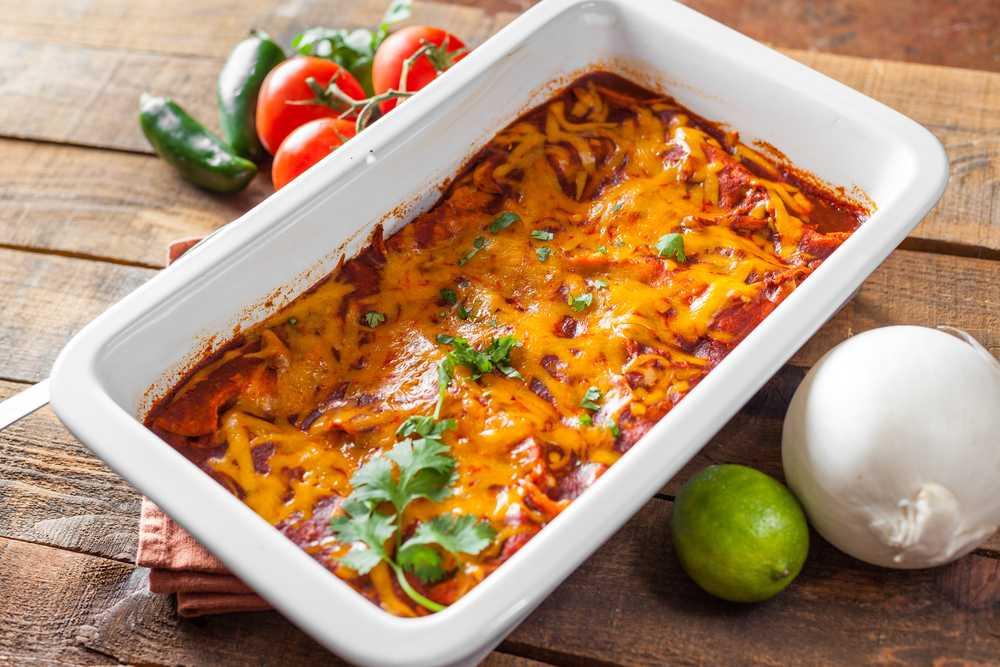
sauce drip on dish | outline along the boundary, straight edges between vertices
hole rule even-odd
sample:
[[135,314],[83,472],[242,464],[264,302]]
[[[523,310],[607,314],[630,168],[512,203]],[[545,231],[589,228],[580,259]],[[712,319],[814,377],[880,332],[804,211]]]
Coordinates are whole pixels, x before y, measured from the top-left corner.
[[386,240],[378,233],[368,248],[315,287],[205,361],[149,412],[146,424],[355,589],[390,613],[406,616],[428,613],[405,595],[384,561],[363,576],[340,561],[350,548],[331,531],[331,519],[341,515],[357,468],[398,443],[397,430],[409,416],[433,414],[439,398],[439,365],[460,338],[479,351],[506,335],[520,343],[508,354],[513,373],[486,372],[478,378],[458,364],[441,405],[440,417],[456,420],[443,437],[456,468],[450,498],[414,501],[402,514],[401,536],[439,515],[457,513],[488,522],[496,533],[488,546],[475,554],[445,554],[446,575],[432,584],[407,574],[410,585],[438,604],[452,604],[506,560],[600,477],[846,239],[868,214],[864,208],[739,142],[736,134],[702,119],[670,99],[608,73],[586,75],[500,132],[465,167],[435,206]]

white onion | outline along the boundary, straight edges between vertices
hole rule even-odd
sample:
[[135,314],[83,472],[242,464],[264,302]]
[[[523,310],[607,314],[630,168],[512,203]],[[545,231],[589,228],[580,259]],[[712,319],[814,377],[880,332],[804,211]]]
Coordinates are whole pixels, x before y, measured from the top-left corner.
[[894,568],[919,568],[943,564],[966,554],[995,532],[1000,521],[1000,362],[967,334],[910,326],[892,326],[856,335],[829,351],[807,375],[793,397],[784,424],[782,454],[785,476],[817,531],[840,550],[869,563]]

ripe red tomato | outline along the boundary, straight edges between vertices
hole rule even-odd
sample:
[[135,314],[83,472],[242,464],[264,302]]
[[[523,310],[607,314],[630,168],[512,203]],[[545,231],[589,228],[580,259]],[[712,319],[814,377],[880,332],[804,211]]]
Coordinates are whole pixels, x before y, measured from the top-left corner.
[[[467,54],[464,43],[458,38],[440,29],[428,26],[410,26],[394,32],[380,45],[374,57],[372,73],[375,93],[380,94],[392,89],[414,92],[421,89],[461,59]],[[405,82],[401,82],[403,63],[424,45],[430,45],[428,52],[418,58],[411,66]],[[390,99],[380,105],[381,113],[386,113],[396,106],[398,99]]]
[[272,168],[272,181],[276,190],[281,188],[340,146],[348,139],[355,135],[355,124],[351,121],[335,118],[321,118],[309,122],[295,129],[285,138],[274,157]]
[[261,86],[256,109],[256,130],[263,146],[273,155],[287,136],[298,127],[312,120],[337,116],[341,113],[331,107],[320,104],[298,104],[298,102],[316,99],[316,95],[306,82],[310,76],[325,90],[335,75],[337,86],[351,98],[363,100],[366,96],[362,87],[350,72],[331,61],[317,57],[297,56],[281,63],[268,74]]

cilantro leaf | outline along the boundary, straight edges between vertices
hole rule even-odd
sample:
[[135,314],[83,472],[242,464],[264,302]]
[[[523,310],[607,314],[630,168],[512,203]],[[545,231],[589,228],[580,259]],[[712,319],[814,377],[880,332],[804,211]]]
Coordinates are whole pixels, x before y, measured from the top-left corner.
[[423,583],[435,583],[443,578],[446,573],[442,565],[442,557],[439,552],[430,546],[417,544],[410,546],[405,546],[398,551],[397,558],[399,565],[406,570],[414,573]]
[[392,26],[408,18],[411,14],[412,0],[393,0],[375,30],[361,29],[350,30],[340,28],[314,27],[296,35],[291,42],[292,49],[302,55],[313,56],[328,59],[347,69],[361,84],[368,96],[374,95],[371,70],[375,52],[388,35]]
[[440,438],[446,431],[455,429],[457,425],[454,419],[439,420],[426,416],[411,416],[401,424],[396,433],[397,437],[404,438],[415,434],[420,436],[440,439]]
[[457,294],[454,289],[448,288],[442,288],[439,292],[440,301],[448,305],[455,305],[458,300]]
[[615,422],[611,422],[609,425],[609,429],[613,437],[617,439],[621,435],[621,431],[619,425]]
[[587,389],[579,405],[584,408],[591,411],[597,411],[601,407],[595,402],[601,399],[602,395],[601,391],[596,387],[592,386]]
[[471,314],[464,304],[459,304],[457,314],[460,319],[465,320],[469,319]]
[[495,217],[488,227],[488,230],[494,235],[499,233],[521,219],[520,216],[515,213],[508,211],[504,211]]
[[389,559],[385,547],[385,543],[396,531],[395,517],[368,510],[358,513],[339,516],[331,521],[331,528],[339,541],[352,545],[351,550],[341,559],[344,564],[362,574],[366,574],[383,559]]
[[436,341],[441,344],[451,344],[454,340],[454,336],[447,334],[438,334],[436,337]]
[[672,233],[663,236],[656,242],[656,248],[660,257],[669,257],[674,258],[677,262],[684,263],[686,259],[683,236],[678,233]]
[[600,279],[596,279],[592,281],[592,285],[599,290],[608,288],[609,284],[606,280]]
[[596,247],[596,251],[601,254],[608,254],[609,251],[606,245],[600,245]]
[[511,366],[509,356],[513,349],[521,345],[514,336],[507,335],[494,339],[482,352],[473,348],[466,339],[457,337],[451,342],[453,349],[446,358],[452,376],[454,367],[458,365],[465,365],[470,371],[474,380],[478,380],[482,375],[496,370],[508,377],[521,378],[520,373]]
[[416,545],[436,544],[447,551],[456,554],[460,553],[476,555],[489,545],[497,534],[490,524],[471,515],[438,515],[428,522],[421,523],[412,537],[401,546],[403,551]]
[[593,304],[593,295],[587,293],[575,296],[570,296],[567,301],[568,305],[576,312],[581,312]]
[[593,420],[590,414],[583,414],[578,417],[578,422],[580,426],[588,426],[588,427],[593,425]]
[[544,230],[533,230],[530,234],[531,238],[538,240],[545,241],[550,241],[554,239],[554,233],[550,231]]
[[543,246],[536,249],[536,255],[539,261],[545,263],[550,256],[552,252],[551,248]]
[[384,323],[387,318],[384,313],[377,311],[367,311],[364,315],[364,320],[367,326],[371,328],[374,328]]
[[436,438],[425,437],[415,440],[405,439],[397,443],[387,456],[399,466],[399,477],[394,504],[401,514],[410,502],[419,498],[426,498],[439,503],[450,496],[456,461],[449,454],[449,447]]
[[397,497],[397,485],[393,475],[392,462],[380,452],[355,471],[351,478],[353,490],[350,498],[363,503],[379,503],[385,501],[394,501]]
[[473,248],[464,255],[458,260],[458,265],[463,266],[482,250],[487,246],[487,239],[484,237],[476,237],[473,242]]

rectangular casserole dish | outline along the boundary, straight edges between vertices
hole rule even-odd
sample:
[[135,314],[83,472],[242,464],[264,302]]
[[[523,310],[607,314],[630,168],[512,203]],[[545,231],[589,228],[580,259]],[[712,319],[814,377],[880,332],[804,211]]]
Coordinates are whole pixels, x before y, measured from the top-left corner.
[[[81,441],[178,521],[279,610],[330,649],[352,662],[393,665],[455,664],[472,661],[494,646],[576,567],[656,492],[857,288],[941,196],[947,177],[947,162],[940,144],[923,128],[891,110],[681,6],[670,2],[547,0],[525,14],[409,102],[122,301],[79,333],[61,354],[53,371],[52,402],[56,413]],[[207,343],[224,343],[237,327],[255,323],[333,269],[342,255],[353,256],[380,221],[389,235],[435,201],[438,186],[499,129],[581,71],[596,64],[665,91],[706,118],[730,123],[747,140],[761,139],[781,148],[794,163],[828,182],[860,187],[878,206],[868,221],[600,480],[508,562],[457,603],[437,615],[418,619],[395,618],[366,601],[142,425],[138,417]]]

